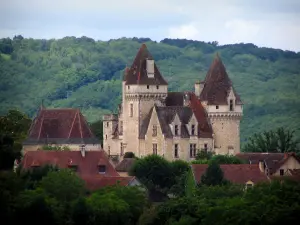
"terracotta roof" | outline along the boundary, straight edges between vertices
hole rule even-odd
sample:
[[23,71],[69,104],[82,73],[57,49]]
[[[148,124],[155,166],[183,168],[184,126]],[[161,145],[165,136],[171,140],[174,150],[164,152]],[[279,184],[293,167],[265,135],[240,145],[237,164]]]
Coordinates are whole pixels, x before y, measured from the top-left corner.
[[64,143],[86,143],[99,144],[100,142],[94,135],[90,129],[88,124],[83,116],[78,109],[49,109],[41,108],[37,116],[33,121],[31,127],[29,131],[28,137],[24,144],[51,143],[55,143],[59,144]]
[[209,105],[227,105],[227,97],[231,88],[232,88],[234,93],[236,97],[236,104],[242,104],[240,97],[233,88],[232,83],[220,58],[218,54],[217,54],[213,61],[207,74],[204,82],[204,86],[200,96],[201,101],[207,101],[208,106]]
[[68,168],[72,165],[77,166],[77,172],[79,176],[90,175],[88,176],[95,175],[99,175],[98,165],[106,165],[106,173],[100,176],[119,176],[119,175],[110,162],[107,155],[103,150],[99,151],[87,151],[83,158],[80,151],[47,151],[39,150],[37,151],[30,151],[26,152],[23,158],[22,163],[24,169],[30,169],[34,165],[42,166],[48,164],[52,165],[56,165],[60,168]]
[[134,84],[149,85],[167,85],[167,83],[161,74],[156,65],[154,61],[154,78],[148,78],[146,68],[146,60],[149,59],[153,60],[152,56],[148,50],[145,44],[143,44],[140,48],[133,62],[132,66],[128,69],[126,67],[123,80],[126,81],[126,85]]
[[118,184],[122,186],[127,186],[136,178],[134,177],[129,177],[131,176],[126,177],[116,176],[109,177],[97,176],[82,176],[82,178],[85,182],[86,183],[86,187],[90,190],[96,190],[102,188],[102,187],[111,186]]
[[[267,176],[262,172],[260,170],[258,165],[240,164],[226,164],[220,166],[224,174],[224,178],[229,181],[236,184],[244,184],[249,181],[252,181],[253,183],[264,182],[269,180]],[[205,164],[193,164],[192,167],[194,177],[197,183],[201,182],[201,177],[205,172],[209,165]]]
[[298,158],[295,154],[296,153],[238,153],[236,156],[242,159],[247,161],[251,164],[258,164],[260,160],[264,162],[266,167],[269,171],[269,173],[270,175],[276,172],[289,158],[289,157],[293,157],[300,162],[299,156]]
[[118,163],[116,167],[115,166],[116,171],[121,172],[129,172],[130,169],[133,165],[136,160],[135,158],[125,158],[119,163]]

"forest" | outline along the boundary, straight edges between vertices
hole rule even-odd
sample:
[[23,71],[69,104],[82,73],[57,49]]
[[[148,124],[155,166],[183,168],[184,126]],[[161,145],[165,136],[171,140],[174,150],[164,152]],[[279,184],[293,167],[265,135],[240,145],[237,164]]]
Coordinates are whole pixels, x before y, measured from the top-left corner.
[[241,125],[241,142],[245,142],[252,134],[282,127],[295,131],[295,136],[300,136],[300,77],[300,53],[269,48],[258,47],[250,43],[241,43],[229,45],[220,45],[215,40],[209,43],[182,39],[165,39],[159,42],[153,41],[148,38],[123,38],[106,41],[98,41],[84,36],[80,38],[70,37],[59,39],[42,40],[27,38],[17,35],[13,39],[7,38],[0,39],[0,115],[6,114],[9,110],[14,109],[22,111],[31,118],[35,116],[39,107],[42,103],[47,107],[65,107],[80,108],[90,123],[100,120],[104,113],[115,112],[121,99],[121,80],[126,65],[130,66],[141,44],[145,43],[154,57],[161,72],[169,84],[169,91],[176,91],[193,90],[195,81],[203,80],[216,53],[219,53],[236,90],[240,95],[244,104],[244,115]]

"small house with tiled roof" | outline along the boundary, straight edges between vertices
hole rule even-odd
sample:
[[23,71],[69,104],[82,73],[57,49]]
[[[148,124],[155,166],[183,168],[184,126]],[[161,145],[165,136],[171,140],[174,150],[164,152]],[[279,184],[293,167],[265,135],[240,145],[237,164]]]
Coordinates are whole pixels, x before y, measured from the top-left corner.
[[194,92],[168,92],[168,84],[159,70],[154,59],[144,43],[140,48],[131,66],[125,69],[122,85],[122,102],[119,107],[119,112],[116,114],[103,115],[103,148],[110,155],[117,155],[122,157],[125,152],[133,152],[137,157],[141,157],[151,154],[158,154],[170,160],[182,159],[188,161],[195,158],[197,150],[213,151],[217,154],[235,154],[240,152],[240,122],[242,115],[242,102],[239,96],[235,90],[223,64],[219,56],[216,56],[210,68],[204,81],[200,82],[196,82]]
[[51,165],[56,166],[63,169],[69,168],[76,172],[85,182],[88,189],[93,190],[103,187],[112,185],[119,184],[123,186],[139,186],[140,182],[134,177],[130,176],[124,177],[120,176],[109,159],[108,155],[102,150],[96,151],[48,151],[38,150],[36,151],[29,151],[25,153],[23,158],[21,162],[22,169],[29,170],[33,168],[41,167],[47,165]]
[[[266,174],[260,170],[259,166],[256,164],[224,164],[219,166],[223,170],[224,179],[234,184],[249,186],[252,186],[258,183],[267,182],[271,181],[270,180]],[[202,175],[205,174],[206,170],[209,166],[206,164],[193,164],[191,165],[192,171],[192,175],[196,184],[200,184]]]
[[286,176],[295,175],[295,172],[293,175],[293,171],[295,171],[300,170],[300,158],[294,153],[240,153],[236,155],[240,159],[244,160],[250,164],[255,164],[259,165],[260,168],[266,175],[274,177],[275,176]]
[[72,150],[81,150],[83,147],[87,150],[96,150],[101,149],[101,144],[99,139],[95,137],[83,115],[81,113],[79,109],[50,109],[41,107],[37,115],[34,119],[29,130],[27,139],[23,143],[23,150],[25,151],[41,149],[45,145],[66,146]]

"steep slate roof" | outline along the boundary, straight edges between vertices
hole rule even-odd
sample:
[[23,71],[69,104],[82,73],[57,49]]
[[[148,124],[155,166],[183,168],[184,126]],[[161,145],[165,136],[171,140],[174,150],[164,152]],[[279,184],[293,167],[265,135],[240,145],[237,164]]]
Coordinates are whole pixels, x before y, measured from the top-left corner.
[[[220,166],[224,174],[224,178],[229,181],[236,184],[244,184],[249,181],[252,181],[253,183],[264,182],[269,181],[269,180],[265,173],[261,172],[258,165],[240,164],[226,164]],[[194,164],[191,166],[193,172],[194,178],[196,182],[197,183],[201,182],[201,177],[205,172],[209,165],[205,164]]]
[[[38,150],[36,151],[30,151],[26,152],[23,158],[21,163],[24,169],[29,169],[33,166],[54,165],[58,166],[60,168],[68,168],[71,166],[77,166],[77,172],[79,176],[91,176],[95,175],[102,176],[119,176],[119,175],[110,162],[107,155],[103,150],[99,151],[85,151],[85,157],[82,156],[80,151],[50,151]],[[101,165],[106,165],[106,173],[99,175],[98,166]]]
[[236,156],[242,159],[247,161],[251,164],[257,164],[260,162],[258,161],[263,161],[270,174],[272,174],[276,172],[290,157],[294,157],[300,164],[300,160],[299,157],[296,156],[295,153],[238,153]]
[[217,54],[213,61],[207,74],[204,82],[204,86],[200,96],[201,101],[207,101],[208,106],[209,105],[227,105],[227,97],[229,93],[231,88],[232,88],[234,93],[236,97],[236,104],[242,104],[240,97],[233,88],[232,83],[226,71],[226,69],[221,60],[218,54]]
[[[188,124],[191,117],[194,113],[198,123],[198,138],[212,138],[212,129],[208,119],[206,111],[199,100],[194,93],[190,92],[172,92],[168,94],[166,101],[166,106],[155,106],[151,109],[149,113],[142,122],[140,128],[140,133],[139,138],[144,138],[147,132],[149,124],[154,108],[155,108],[162,131],[166,138],[172,138],[173,136],[171,129],[169,125],[173,122],[176,114],[178,115],[181,122],[181,138],[189,138],[190,136],[186,124]],[[186,94],[190,96],[190,101],[188,106],[183,106],[184,102],[183,98]]]
[[136,84],[147,85],[167,85],[167,83],[161,74],[156,65],[154,61],[154,78],[148,78],[146,68],[146,59],[153,59],[145,44],[142,44],[135,58],[131,67],[125,69],[125,73],[123,79],[125,82],[126,80],[126,85]]
[[84,117],[78,109],[49,109],[41,108],[37,116],[33,121],[29,132],[27,140],[25,140],[24,144],[53,143],[53,142],[58,144],[65,143],[70,143],[95,144],[99,144],[100,142],[94,135],[90,129]]
[[120,163],[116,165],[116,168],[115,166],[116,171],[121,172],[129,172],[130,169],[135,162],[137,160],[134,158],[124,158]]

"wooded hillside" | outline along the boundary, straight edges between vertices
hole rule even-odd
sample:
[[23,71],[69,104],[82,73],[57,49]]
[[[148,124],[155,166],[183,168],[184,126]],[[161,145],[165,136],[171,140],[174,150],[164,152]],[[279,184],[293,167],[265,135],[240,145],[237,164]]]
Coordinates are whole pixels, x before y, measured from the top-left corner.
[[145,42],[154,57],[161,72],[169,83],[169,91],[193,90],[195,81],[204,78],[215,53],[219,53],[236,88],[244,103],[244,116],[241,126],[242,141],[254,133],[275,128],[281,126],[296,130],[296,134],[300,137],[300,53],[268,48],[259,48],[252,44],[239,44],[219,46],[217,42],[208,43],[196,41],[165,39],[158,43],[146,38],[122,38],[117,40],[103,41],[96,41],[87,37],[76,38],[71,36],[56,40],[47,40],[25,39],[21,36],[17,36],[12,39],[0,39],[0,115],[15,107],[33,117],[43,100],[46,107],[69,107],[80,108],[90,122],[101,119],[102,114],[116,110],[117,106],[120,101],[121,85],[121,79],[125,66],[131,64],[141,44]]

